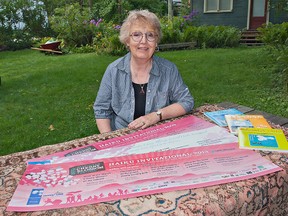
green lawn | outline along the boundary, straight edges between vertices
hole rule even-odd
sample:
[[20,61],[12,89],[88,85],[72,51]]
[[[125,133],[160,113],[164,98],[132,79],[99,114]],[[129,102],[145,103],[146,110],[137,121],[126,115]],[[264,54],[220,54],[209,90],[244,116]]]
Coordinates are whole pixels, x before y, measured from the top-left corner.
[[[13,52],[0,52],[0,74],[2,81],[0,88],[0,155],[32,149],[40,146],[58,143],[99,133],[94,122],[93,105],[102,76],[108,64],[118,57],[102,56],[92,54],[46,55],[33,49]],[[162,52],[156,54],[176,63],[195,100],[197,108],[205,103],[216,103],[228,101],[251,107],[288,118],[288,98],[275,88],[275,79],[272,72],[273,64],[262,48],[247,48],[243,48],[176,51]]]

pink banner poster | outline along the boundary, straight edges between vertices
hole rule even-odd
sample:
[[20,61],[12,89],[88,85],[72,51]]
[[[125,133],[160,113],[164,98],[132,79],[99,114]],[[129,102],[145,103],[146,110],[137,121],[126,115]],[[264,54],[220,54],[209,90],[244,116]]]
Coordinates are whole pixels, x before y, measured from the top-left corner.
[[[87,160],[91,160],[122,156],[126,155],[139,154],[151,152],[164,151],[176,149],[195,147],[217,145],[225,144],[234,142],[238,142],[237,137],[230,133],[226,130],[218,126],[214,125],[214,126],[189,132],[181,133],[155,139],[140,142],[133,144],[122,146],[117,146],[113,148],[104,149],[100,151],[95,151],[67,157],[54,157],[49,163],[53,164],[82,161]],[[38,165],[38,162],[34,163]],[[32,164],[31,162],[28,164]]]
[[[95,143],[79,148],[72,149],[39,158],[35,158],[28,161],[28,164],[47,164],[67,162],[75,160],[84,160],[91,159],[95,156],[100,155],[101,150],[108,149],[115,149],[112,151],[116,152],[116,148],[121,149],[120,147],[124,147],[122,150],[123,153],[128,154],[127,149],[131,149],[134,143],[138,146],[148,145],[149,141],[153,140],[151,145],[156,142],[158,147],[160,142],[166,142],[166,147],[162,147],[165,149],[170,148],[169,145],[172,141],[178,142],[178,148],[180,144],[183,147],[189,147],[194,145],[205,145],[229,143],[238,141],[237,137],[228,132],[228,130],[194,116],[189,116],[184,118],[158,125],[126,135]],[[114,156],[108,154],[108,151],[105,152],[110,156]],[[187,143],[186,146],[181,143]],[[104,157],[104,151],[101,155]],[[183,137],[185,133],[187,137]],[[160,151],[164,149],[156,149]],[[197,144],[195,135],[197,138]],[[142,153],[140,150],[138,153]],[[132,148],[135,149],[136,146]]]
[[230,143],[232,144],[207,146],[157,152],[94,160],[69,163],[42,165],[29,165],[23,175],[7,209],[9,211],[36,211],[52,209],[65,208],[115,200],[182,189],[195,188],[241,180],[255,177],[282,170],[280,168],[264,158],[259,154],[249,150],[238,150],[238,143]]

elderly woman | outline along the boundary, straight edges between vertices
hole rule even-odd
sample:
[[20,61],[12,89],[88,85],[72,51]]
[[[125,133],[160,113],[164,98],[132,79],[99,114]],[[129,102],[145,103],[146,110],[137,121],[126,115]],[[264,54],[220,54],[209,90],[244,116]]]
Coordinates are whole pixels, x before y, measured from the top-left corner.
[[161,38],[161,30],[159,20],[155,14],[144,9],[139,11],[131,11],[121,27],[119,37],[121,42],[126,45],[130,52],[112,63],[108,66],[102,80],[94,105],[94,111],[98,130],[102,133],[126,127],[133,129],[144,129],[162,120],[177,117],[185,114],[191,111],[194,105],[194,101],[187,87],[184,83],[175,64],[169,61],[153,55]]

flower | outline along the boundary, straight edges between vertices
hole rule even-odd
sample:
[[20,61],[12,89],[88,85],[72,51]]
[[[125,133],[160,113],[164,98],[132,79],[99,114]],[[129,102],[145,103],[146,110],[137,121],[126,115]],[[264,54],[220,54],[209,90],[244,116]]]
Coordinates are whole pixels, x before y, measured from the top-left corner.
[[96,27],[100,26],[98,25],[104,20],[100,18],[97,22],[95,19],[90,20],[90,24],[97,26]]
[[103,20],[100,18],[95,25],[98,26],[99,26],[99,25]]
[[91,21],[90,19],[90,24],[94,24],[95,26],[96,22],[93,18]]
[[114,29],[119,30],[120,30],[121,26],[120,25],[116,25],[114,28]]
[[189,15],[186,15],[182,17],[187,21],[192,21],[194,17],[198,15],[198,12],[196,10],[192,10]]

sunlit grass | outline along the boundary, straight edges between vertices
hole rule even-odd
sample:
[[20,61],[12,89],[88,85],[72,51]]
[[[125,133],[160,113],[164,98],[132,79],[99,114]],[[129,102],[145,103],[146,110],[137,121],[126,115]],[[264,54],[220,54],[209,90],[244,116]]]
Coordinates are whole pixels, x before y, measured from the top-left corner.
[[[2,81],[0,88],[0,155],[23,151],[45,145],[58,143],[98,133],[95,122],[92,106],[94,102],[102,76],[108,64],[118,57],[100,56],[94,54],[46,55],[37,51],[29,50],[11,52],[0,52],[0,74]],[[261,48],[237,48],[233,49],[214,49],[181,51],[161,52],[156,54],[176,63],[184,79],[195,99],[196,108],[206,103],[216,103],[228,101],[282,116],[287,117],[288,113],[287,95],[285,96],[279,91],[274,90],[272,68],[273,64]]]

